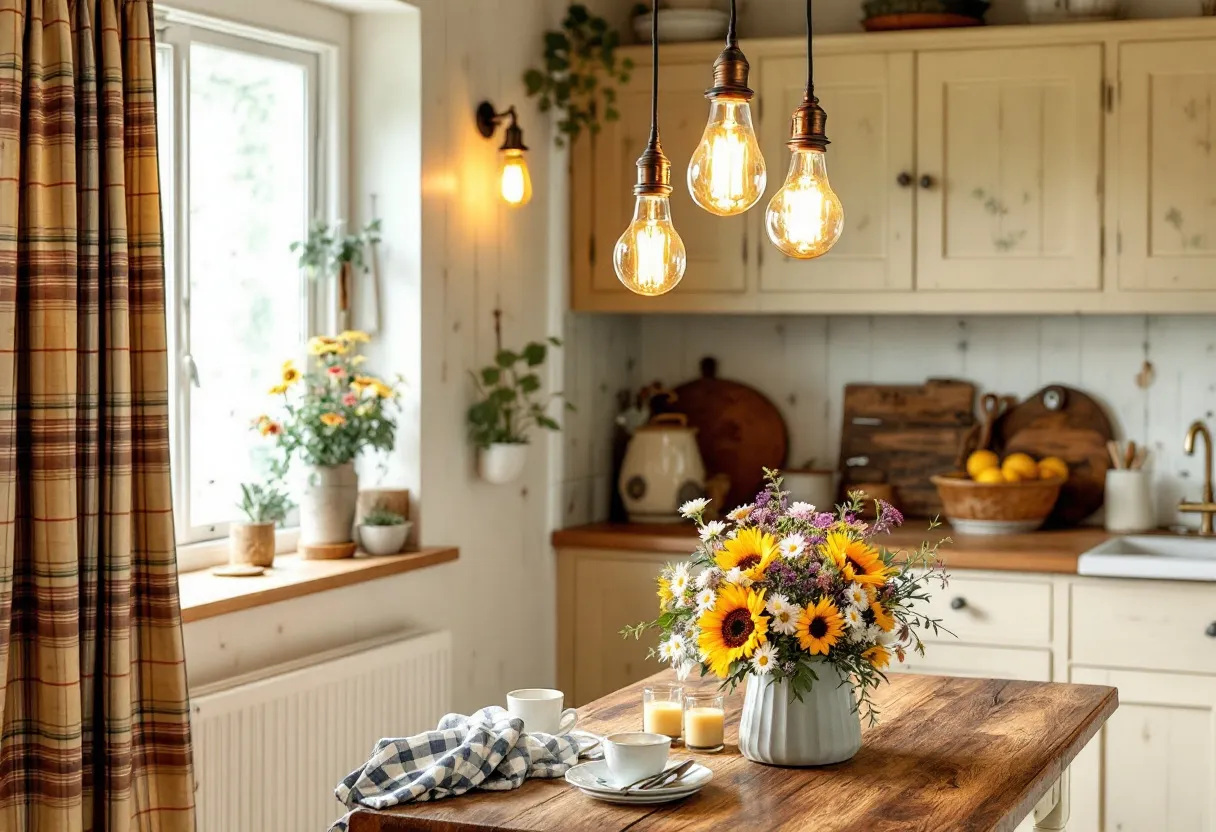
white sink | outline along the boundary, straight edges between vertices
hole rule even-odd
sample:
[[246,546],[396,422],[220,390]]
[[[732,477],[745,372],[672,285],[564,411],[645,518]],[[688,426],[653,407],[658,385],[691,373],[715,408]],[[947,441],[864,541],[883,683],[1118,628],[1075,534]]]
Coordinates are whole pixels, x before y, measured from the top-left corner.
[[1139,578],[1169,580],[1216,581],[1216,538],[1206,538],[1161,535],[1157,536],[1131,536],[1112,539],[1081,555],[1078,564],[1078,574],[1093,576]]

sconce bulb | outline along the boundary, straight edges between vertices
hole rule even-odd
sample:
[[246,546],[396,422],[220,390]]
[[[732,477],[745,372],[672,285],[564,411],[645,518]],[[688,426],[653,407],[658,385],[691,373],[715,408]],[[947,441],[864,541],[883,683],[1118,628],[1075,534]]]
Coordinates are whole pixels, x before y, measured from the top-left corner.
[[711,101],[709,120],[699,145],[691,157],[687,173],[687,182],[693,200],[706,211],[719,216],[731,216],[744,213],[757,203],[765,191],[767,178],[765,162],[753,127],[749,102],[743,99],[719,97]]
[[771,200],[766,213],[766,227],[772,243],[787,256],[798,259],[812,259],[827,253],[838,240],[843,230],[844,216],[841,202],[831,188],[828,177],[825,151],[813,148],[795,148],[788,175],[783,186]]
[[532,197],[532,185],[529,171],[523,151],[516,149],[504,149],[502,153],[502,161],[500,185],[501,196],[507,204],[516,207],[528,204]]
[[637,197],[633,220],[617,242],[613,254],[614,267],[619,280],[634,293],[646,296],[657,296],[669,292],[680,282],[686,267],[686,252],[684,244],[671,221],[669,197],[663,196],[641,195]]

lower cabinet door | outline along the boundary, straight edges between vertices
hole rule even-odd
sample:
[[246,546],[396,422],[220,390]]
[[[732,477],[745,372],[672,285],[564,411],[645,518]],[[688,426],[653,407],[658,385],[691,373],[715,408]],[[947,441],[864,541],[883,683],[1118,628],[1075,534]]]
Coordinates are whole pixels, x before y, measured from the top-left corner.
[[1120,706],[1097,737],[1083,750],[1072,766],[1070,832],[1216,832],[1216,677],[1177,673],[1118,670],[1073,666],[1070,676],[1073,683],[1117,686]]
[[1051,681],[1051,650],[1039,649],[980,646],[935,642],[926,644],[926,655],[922,657],[914,654],[909,655],[905,663],[893,663],[889,670],[927,675],[991,678],[1032,681]]

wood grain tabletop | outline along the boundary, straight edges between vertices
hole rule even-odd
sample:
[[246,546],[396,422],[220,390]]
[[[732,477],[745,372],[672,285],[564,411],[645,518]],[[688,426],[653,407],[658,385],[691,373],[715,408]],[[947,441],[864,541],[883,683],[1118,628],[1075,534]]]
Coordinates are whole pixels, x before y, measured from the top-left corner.
[[[717,755],[695,755],[714,772],[714,780],[701,792],[680,802],[656,806],[618,806],[589,798],[561,780],[529,780],[519,790],[503,793],[478,793],[381,812],[359,811],[353,816],[349,832],[445,832],[606,830],[705,832],[717,830],[813,830],[817,832],[870,832],[962,830],[1012,832],[1117,708],[1117,691],[1110,687],[903,675],[899,674],[878,695],[883,718],[877,727],[863,729],[863,749],[849,762],[817,769],[784,769],[757,764],[740,757],[736,745],[742,690],[728,698],[727,749]],[[600,733],[640,729],[642,687],[674,678],[668,671],[580,708],[580,727]],[[672,757],[688,757],[681,748]]]

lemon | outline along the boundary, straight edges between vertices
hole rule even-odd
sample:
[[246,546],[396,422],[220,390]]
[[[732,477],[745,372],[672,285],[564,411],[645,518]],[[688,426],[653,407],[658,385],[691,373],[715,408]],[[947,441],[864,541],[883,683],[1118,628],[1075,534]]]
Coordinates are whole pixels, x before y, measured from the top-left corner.
[[979,471],[974,477],[975,482],[986,484],[998,484],[1006,482],[1000,469],[995,467]]
[[966,464],[966,469],[969,476],[978,481],[981,473],[988,470],[999,469],[1000,465],[999,457],[994,452],[987,450],[977,450],[968,457]]
[[1006,457],[1002,465],[1002,471],[1008,481],[1013,482],[1024,480],[1033,480],[1039,478],[1039,469],[1037,464],[1029,455],[1022,453],[1015,453]]
[[1065,461],[1057,457],[1047,457],[1039,461],[1038,468],[1040,477],[1044,479],[1067,479],[1069,476],[1069,466]]

